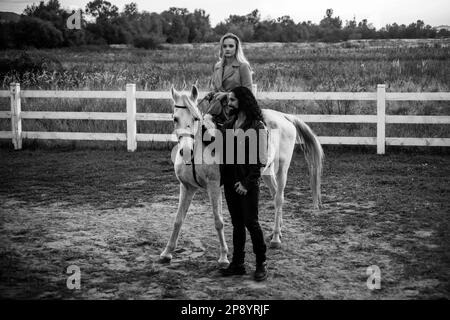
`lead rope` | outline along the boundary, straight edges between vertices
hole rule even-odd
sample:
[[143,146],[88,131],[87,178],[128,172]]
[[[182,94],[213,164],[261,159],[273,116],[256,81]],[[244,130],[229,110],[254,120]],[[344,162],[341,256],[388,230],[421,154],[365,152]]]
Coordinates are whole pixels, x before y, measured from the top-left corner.
[[[203,188],[203,186],[198,182],[195,167],[195,152],[196,140],[194,135],[193,149],[191,161],[193,170],[193,176],[195,181],[199,187]],[[199,119],[195,119],[194,122],[195,124],[197,121],[200,126],[201,124],[201,123]],[[201,128],[197,128],[197,132],[199,130],[201,130]]]
[[[193,170],[193,176],[195,181],[199,187],[203,188],[203,187],[198,181],[195,168],[195,159],[194,161],[195,155],[195,150],[196,142],[195,144],[196,139],[194,134],[193,139],[193,150],[191,160],[191,162]],[[194,126],[198,121],[199,125],[201,125],[201,120],[195,117],[194,120]],[[184,106],[175,105],[175,107],[182,108],[186,108],[188,107]],[[200,131],[201,130],[201,126],[200,128],[197,127],[197,133],[199,129]],[[204,98],[200,101],[202,102],[206,99]]]

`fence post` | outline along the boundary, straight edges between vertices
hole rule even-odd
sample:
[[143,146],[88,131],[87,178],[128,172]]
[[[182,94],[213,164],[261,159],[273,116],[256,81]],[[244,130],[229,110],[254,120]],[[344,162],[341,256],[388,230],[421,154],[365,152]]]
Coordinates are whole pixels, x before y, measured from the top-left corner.
[[15,150],[19,150],[22,149],[22,133],[21,112],[20,83],[11,83],[10,86],[11,113],[11,118],[12,140]]
[[257,84],[252,84],[252,92],[255,97],[257,96]]
[[126,96],[127,118],[127,150],[133,152],[137,149],[137,141],[136,134],[137,136],[136,115],[136,84],[126,84]]
[[385,154],[385,123],[386,97],[385,84],[378,84],[377,87],[377,154]]

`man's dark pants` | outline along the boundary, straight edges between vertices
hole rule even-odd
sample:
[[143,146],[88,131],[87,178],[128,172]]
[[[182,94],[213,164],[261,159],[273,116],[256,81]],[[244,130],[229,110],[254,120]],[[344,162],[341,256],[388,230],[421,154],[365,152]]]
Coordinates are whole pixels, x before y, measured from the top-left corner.
[[233,245],[234,249],[232,262],[236,264],[240,264],[244,263],[245,251],[246,229],[249,231],[253,245],[253,251],[256,256],[256,263],[260,264],[266,261],[266,245],[264,239],[262,230],[258,221],[258,208],[259,186],[253,186],[247,191],[246,195],[241,195],[236,192],[233,184],[225,182],[224,185],[224,191],[233,226]]

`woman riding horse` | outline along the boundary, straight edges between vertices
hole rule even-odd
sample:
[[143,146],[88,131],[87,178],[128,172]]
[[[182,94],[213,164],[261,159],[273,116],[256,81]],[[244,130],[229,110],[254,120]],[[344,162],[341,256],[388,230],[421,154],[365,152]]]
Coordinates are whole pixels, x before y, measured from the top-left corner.
[[205,100],[210,103],[205,113],[213,115],[213,120],[219,129],[228,118],[227,111],[227,97],[229,92],[236,87],[241,86],[247,87],[251,92],[252,88],[252,73],[250,65],[243,52],[241,41],[235,34],[227,33],[220,40],[220,50],[219,52],[220,60],[215,64],[213,73],[210,82],[213,91],[206,95]]

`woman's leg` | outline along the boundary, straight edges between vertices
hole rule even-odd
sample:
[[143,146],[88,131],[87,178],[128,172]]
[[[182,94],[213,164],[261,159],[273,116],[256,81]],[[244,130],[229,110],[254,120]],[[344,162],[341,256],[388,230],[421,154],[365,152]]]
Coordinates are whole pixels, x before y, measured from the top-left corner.
[[249,189],[242,202],[243,207],[244,223],[250,234],[253,246],[253,250],[256,256],[256,264],[259,265],[266,261],[266,245],[264,239],[263,233],[259,223],[258,216],[259,186],[255,186]]
[[229,212],[231,217],[233,228],[233,255],[232,262],[235,264],[243,264],[245,256],[245,245],[246,235],[244,219],[242,207],[242,196],[235,192],[234,186],[228,183],[224,183],[224,192]]

